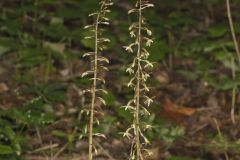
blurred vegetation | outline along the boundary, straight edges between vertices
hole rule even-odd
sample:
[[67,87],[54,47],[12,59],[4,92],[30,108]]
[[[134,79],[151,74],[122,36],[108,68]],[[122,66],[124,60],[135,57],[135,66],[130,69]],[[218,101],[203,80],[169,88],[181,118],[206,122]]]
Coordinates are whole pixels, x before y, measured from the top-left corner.
[[[63,75],[64,69],[71,68],[69,72],[74,72],[73,65],[75,61],[82,61],[82,54],[93,49],[93,44],[84,38],[88,33],[83,28],[91,19],[87,18],[97,7],[99,1],[93,0],[44,0],[2,0],[0,4],[0,70],[4,65],[8,67],[8,78],[1,80],[10,81],[17,86],[13,92],[17,95],[20,102],[16,106],[6,109],[2,106],[0,112],[0,159],[7,160],[22,159],[21,155],[33,149],[28,142],[37,131],[43,129],[50,124],[56,123],[60,119],[55,114],[59,108],[55,107],[66,101],[68,84],[70,82],[81,88],[85,88],[89,81],[78,76],[68,78],[64,81],[59,78],[54,78],[61,70]],[[190,1],[172,0],[154,0],[156,7],[147,13],[147,20],[154,34],[154,43],[149,50],[151,54],[150,60],[177,70],[181,74],[192,80],[201,80],[217,91],[227,91],[240,86],[240,74],[238,64],[234,61],[237,74],[234,81],[228,71],[232,69],[232,61],[236,56],[230,33],[226,14],[224,0],[194,0]],[[127,15],[127,10],[131,8],[131,3],[127,0],[116,1],[110,16],[112,23],[108,29],[107,36],[112,40],[107,55],[113,64],[122,65],[109,73],[118,76],[118,83],[124,83],[127,78],[124,65],[129,63],[129,57],[124,52],[122,45],[129,43],[128,26],[134,18]],[[105,97],[108,109],[114,111],[113,115],[107,114],[102,123],[100,130],[115,137],[119,137],[119,127],[109,133],[112,125],[118,122],[125,124],[131,121],[131,115],[119,107],[123,100],[117,98],[128,99],[131,94],[128,89],[124,89],[124,93],[119,96],[112,90]],[[184,130],[178,127],[168,128],[161,127],[165,122],[153,113],[148,123],[157,126],[147,134],[153,140],[161,138],[170,143],[184,134]],[[78,133],[72,135],[56,129],[52,134],[59,137],[64,137],[68,142],[70,147],[72,142],[79,137]],[[185,64],[179,69],[171,63],[172,59],[186,60],[191,59],[191,67]],[[240,35],[240,28],[239,13],[233,12],[237,34]],[[83,133],[85,123],[77,121],[77,114],[74,114],[73,127],[78,125]],[[234,11],[238,9],[239,2],[233,1]],[[184,160],[189,158],[174,157],[170,160]],[[81,104],[77,103],[77,110],[81,109]]]

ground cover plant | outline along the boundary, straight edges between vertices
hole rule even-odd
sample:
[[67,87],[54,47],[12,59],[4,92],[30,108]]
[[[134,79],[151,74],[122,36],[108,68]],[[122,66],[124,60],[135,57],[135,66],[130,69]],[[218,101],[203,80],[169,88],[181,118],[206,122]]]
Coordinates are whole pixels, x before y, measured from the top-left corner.
[[220,159],[233,160],[239,159],[240,134],[239,117],[239,36],[240,32],[239,27],[239,1],[205,0],[201,1],[161,0],[83,0],[79,1],[73,0],[2,0],[0,6],[0,160],[77,160],[95,159],[128,160],[216,160]]

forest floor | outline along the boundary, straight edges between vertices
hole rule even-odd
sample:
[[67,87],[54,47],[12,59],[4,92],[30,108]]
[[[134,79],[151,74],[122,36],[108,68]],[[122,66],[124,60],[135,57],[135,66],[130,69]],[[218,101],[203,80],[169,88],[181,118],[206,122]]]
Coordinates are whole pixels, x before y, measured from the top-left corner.
[[[151,138],[151,145],[146,147],[154,154],[145,160],[240,160],[240,118],[239,113],[240,95],[236,94],[235,100],[234,93],[239,88],[232,87],[232,74],[233,70],[229,65],[228,59],[221,55],[231,52],[235,55],[227,22],[224,5],[213,5],[202,3],[202,7],[198,7],[200,2],[184,3],[177,1],[169,8],[159,5],[152,16],[161,17],[155,22],[162,20],[159,24],[149,20],[156,32],[162,29],[157,38],[161,42],[154,51],[161,53],[165,51],[164,56],[157,57],[154,69],[151,71],[150,88],[149,95],[155,99],[150,109],[152,114],[150,118],[154,127],[151,132],[147,132],[147,136]],[[83,51],[90,50],[89,46],[79,45],[79,36],[72,37],[72,44],[62,43],[62,31],[75,29],[82,25],[82,19],[74,17],[79,13],[72,14],[69,3],[65,9],[67,14],[60,20],[55,17],[45,17],[39,20],[39,27],[34,23],[29,28],[29,16],[16,15],[16,23],[20,19],[25,26],[26,34],[15,39],[21,31],[15,32],[15,23],[6,23],[14,33],[8,33],[3,29],[0,33],[0,40],[13,38],[15,42],[7,52],[0,47],[0,131],[10,135],[7,141],[0,137],[0,143],[8,144],[17,150],[21,143],[21,154],[27,160],[86,160],[88,148],[86,135],[81,135],[84,131],[87,117],[79,113],[87,103],[87,98],[82,91],[90,83],[81,78],[81,74],[89,68],[89,62],[85,59],[79,58]],[[109,73],[100,73],[101,77],[105,79],[107,89],[111,94],[105,97],[107,104],[102,113],[104,118],[100,118],[102,127],[96,127],[105,134],[107,138],[96,138],[94,143],[99,148],[94,160],[127,160],[130,152],[131,142],[127,139],[123,138],[121,132],[125,131],[131,120],[131,116],[119,108],[124,105],[131,94],[126,84],[130,77],[125,73],[125,64],[128,58],[121,53],[107,55],[110,60]],[[116,48],[110,48],[109,53],[114,53],[125,44],[125,35],[121,38],[124,29],[118,29],[121,19],[113,21],[112,31],[116,36]],[[116,8],[127,12],[129,4],[122,0]],[[55,52],[51,55],[36,47],[40,42],[42,49],[46,46]],[[54,11],[58,12],[54,4],[45,10],[52,15]],[[14,3],[3,3],[4,6],[14,10],[16,7]],[[48,21],[59,24],[53,24],[54,32],[46,26]],[[227,79],[225,84],[217,83],[221,76]],[[24,44],[18,48],[13,48],[19,41]],[[212,77],[216,78],[216,85],[210,82]],[[59,33],[54,31],[58,25],[60,29]],[[30,35],[36,35],[33,43]],[[68,58],[65,54],[66,49],[70,53]],[[29,3],[30,9],[36,7]],[[29,107],[33,113],[28,115]],[[234,115],[231,108],[235,106]],[[44,115],[50,113],[50,118]],[[165,32],[166,28],[170,30]],[[30,47],[26,49],[25,45]]]
[[[154,95],[155,111],[156,115],[164,119],[165,123],[163,127],[167,128],[173,126],[180,126],[184,131],[184,135],[169,144],[160,139],[156,139],[149,148],[154,153],[152,158],[148,158],[153,160],[166,159],[172,156],[191,157],[196,159],[201,158],[205,160],[217,160],[229,158],[236,160],[240,159],[239,154],[239,148],[240,142],[237,140],[240,135],[239,116],[235,117],[236,124],[233,123],[231,117],[231,92],[216,92],[213,88],[209,87],[207,83],[200,80],[190,80],[172,69],[157,66],[152,74],[156,82],[149,95]],[[68,140],[48,134],[60,129],[62,132],[69,133],[74,132],[73,120],[73,116],[78,111],[74,107],[74,102],[81,98],[77,95],[75,86],[67,78],[62,76],[61,72],[51,77],[51,81],[62,81],[68,85],[67,100],[63,103],[69,105],[61,110],[61,104],[57,105],[55,114],[58,118],[54,123],[49,125],[42,130],[34,133],[28,133],[31,138],[30,143],[33,148],[33,151],[25,154],[28,160],[37,160],[50,159],[49,153],[58,160],[85,160],[87,151],[87,142],[84,140],[77,140],[73,145],[73,150],[69,151],[68,146]],[[15,81],[9,73],[14,70],[14,63],[15,57],[11,57],[1,60],[0,89],[0,96],[2,109],[7,109],[25,102],[26,97],[32,96],[28,94],[24,95],[18,95],[18,90],[23,86]],[[100,149],[96,160],[109,159],[123,160],[127,158],[130,144],[128,140],[121,138],[119,139],[108,136],[108,139],[96,139],[96,144]],[[121,97],[121,90],[117,79],[110,76],[105,79],[111,78],[111,90]],[[72,76],[78,75],[84,65],[80,62],[76,61],[74,65],[76,72],[72,71]],[[178,68],[186,64],[180,64],[174,67]],[[240,101],[239,95],[236,101]],[[41,78],[40,74],[36,79]]]

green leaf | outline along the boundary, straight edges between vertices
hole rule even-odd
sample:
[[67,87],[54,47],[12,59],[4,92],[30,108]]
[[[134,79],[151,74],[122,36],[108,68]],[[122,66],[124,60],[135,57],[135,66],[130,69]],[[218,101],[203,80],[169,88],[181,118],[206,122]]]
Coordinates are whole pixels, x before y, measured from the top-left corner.
[[55,40],[60,40],[65,38],[69,38],[70,34],[70,32],[68,28],[63,24],[57,24],[55,23],[48,26],[49,27],[44,28],[44,31],[45,35],[46,35],[54,39]]
[[150,54],[149,59],[151,61],[157,62],[158,61],[162,60],[167,54],[171,53],[172,47],[168,46],[165,42],[161,41],[160,42],[154,41],[154,42],[148,50]]
[[83,37],[93,36],[93,32],[91,32],[87,30],[83,30],[82,34],[81,37],[82,35],[81,42],[83,46],[84,44],[84,47],[92,49],[94,49],[94,39],[86,39]]
[[48,104],[44,104],[43,107],[45,112],[48,113],[54,113],[54,110],[52,106]]
[[52,133],[52,135],[57,137],[66,138],[67,136],[68,135],[64,132],[60,130],[55,130],[53,131],[52,131],[51,135]]
[[191,158],[185,157],[175,156],[168,159],[169,160],[194,160]]
[[131,123],[133,119],[132,114],[128,111],[127,111],[123,108],[119,108],[118,106],[117,111],[119,116],[122,117],[123,117],[123,119],[130,123]]
[[21,19],[13,19],[11,20],[9,19],[4,23],[6,28],[9,33],[15,35],[20,32],[21,29],[23,25],[22,26],[23,23],[19,20]]
[[5,155],[14,153],[13,149],[9,146],[7,145],[0,144],[0,155]]
[[87,7],[80,7],[80,8],[75,6],[76,7],[63,7],[59,8],[56,14],[58,14],[56,15],[64,19],[70,19],[79,18],[81,17],[83,13],[81,8],[85,8]]
[[104,120],[101,125],[102,125],[103,133],[108,133],[109,132],[111,127],[112,127],[114,122],[116,121],[116,117],[110,115],[106,115],[108,116],[105,116]]
[[38,65],[47,61],[47,54],[46,50],[39,48],[25,48],[21,50],[19,50],[19,58],[21,62],[21,66],[24,67],[32,67]]
[[5,126],[4,131],[3,129],[3,133],[11,140],[14,140],[16,135],[15,134],[15,133],[11,127],[9,126]]
[[46,88],[45,87],[43,92],[44,94],[47,98],[49,100],[52,102],[61,102],[65,100],[66,88],[67,87],[63,84],[59,83],[52,83],[54,84],[49,84]]
[[229,29],[225,26],[221,25],[215,25],[217,26],[213,26],[208,29],[208,32],[210,36],[214,38],[223,36],[228,30]]
[[106,104],[110,106],[114,105],[116,101],[116,97],[114,96],[112,92],[108,91],[108,93],[106,94],[104,94],[103,98],[106,102]]
[[0,45],[0,57],[6,53],[11,49]]

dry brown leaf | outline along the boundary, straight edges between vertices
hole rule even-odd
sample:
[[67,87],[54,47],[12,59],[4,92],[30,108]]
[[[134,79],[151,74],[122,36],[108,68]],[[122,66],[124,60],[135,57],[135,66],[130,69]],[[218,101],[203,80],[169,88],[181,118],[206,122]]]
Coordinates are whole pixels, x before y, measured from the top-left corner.
[[183,124],[185,119],[192,116],[197,110],[193,108],[178,106],[172,102],[169,98],[165,98],[165,100],[162,111],[161,112],[161,116],[174,122],[178,124]]
[[168,73],[164,71],[160,71],[156,72],[155,76],[157,81],[161,84],[165,84],[169,83],[170,79]]
[[147,152],[144,152],[143,154],[143,158],[144,156],[146,160],[159,160],[160,154],[159,147],[154,147],[156,148],[152,148],[147,151],[151,153],[149,156]]
[[6,83],[0,83],[0,93],[2,93],[8,91],[9,89]]
[[54,51],[58,52],[62,54],[64,54],[66,44],[65,46],[65,43],[55,43],[49,42],[45,41],[47,42],[43,42],[43,46],[45,47],[49,47],[50,48]]

